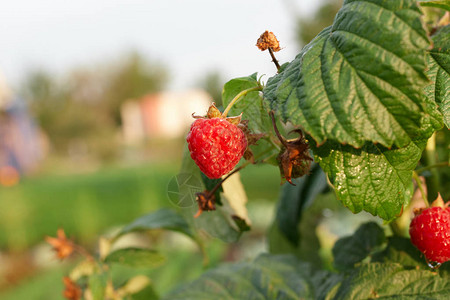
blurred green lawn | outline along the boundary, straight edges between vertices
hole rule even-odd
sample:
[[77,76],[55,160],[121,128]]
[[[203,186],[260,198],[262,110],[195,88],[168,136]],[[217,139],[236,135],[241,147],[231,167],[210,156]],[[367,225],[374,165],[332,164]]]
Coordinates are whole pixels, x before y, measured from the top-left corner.
[[[168,207],[172,206],[167,196],[167,186],[171,178],[178,173],[179,164],[160,163],[130,168],[121,168],[105,169],[91,174],[59,176],[55,175],[25,180],[18,185],[10,188],[0,188],[0,249],[8,249],[14,251],[21,251],[43,240],[45,235],[55,235],[58,227],[63,227],[69,236],[74,236],[78,242],[88,244],[94,241],[102,231],[110,227],[128,223],[138,216],[162,207]],[[250,166],[242,171],[242,178],[250,199],[276,200],[280,184],[278,170],[271,166]]]

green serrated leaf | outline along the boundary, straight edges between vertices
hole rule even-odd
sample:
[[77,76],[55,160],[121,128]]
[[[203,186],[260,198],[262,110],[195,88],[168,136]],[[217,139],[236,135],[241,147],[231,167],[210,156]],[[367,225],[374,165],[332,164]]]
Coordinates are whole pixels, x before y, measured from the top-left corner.
[[301,220],[303,210],[313,201],[315,197],[327,187],[327,183],[326,176],[317,164],[312,167],[309,175],[293,180],[296,186],[286,183],[283,186],[279,203],[277,209],[276,220],[277,226],[280,231],[293,245],[297,246],[300,239],[300,235],[298,226]]
[[387,221],[393,220],[400,214],[403,207],[408,204],[412,194],[412,173],[420,158],[425,142],[412,142],[404,148],[394,149],[388,149],[379,145],[367,143],[360,149],[329,142],[320,147],[311,144],[316,160],[327,174],[334,187],[339,200],[354,213],[364,210]]
[[402,266],[398,264],[390,264],[371,263],[363,265],[358,269],[351,272],[341,284],[336,294],[331,299],[406,299],[410,300],[435,299],[450,299],[450,281],[439,277],[433,272],[426,270],[414,270],[406,269]]
[[173,210],[165,208],[156,211],[138,218],[128,225],[127,225],[116,235],[115,239],[125,234],[132,232],[148,230],[157,229],[163,229],[175,231],[182,233],[192,238],[195,236],[185,219],[180,215]]
[[[280,256],[262,255],[251,262],[244,262],[222,266],[204,273],[199,279],[176,290],[162,298],[174,300],[181,299],[185,300],[192,299],[198,300],[207,299],[301,299],[315,299],[315,283],[330,281],[332,274],[328,273],[329,278],[323,274],[316,281],[312,280],[314,274],[309,264],[300,262],[292,256]],[[321,289],[325,290],[328,286],[324,285]]]
[[425,88],[425,92],[429,99],[433,100],[438,104],[440,112],[442,113],[444,122],[447,128],[450,128],[450,25],[442,28],[434,34],[432,38],[435,45],[428,55],[428,61],[429,67],[426,73],[432,82]]
[[377,224],[373,222],[369,222],[360,226],[352,236],[339,239],[335,244],[332,250],[334,258],[334,265],[338,270],[352,269],[357,264],[373,253],[385,242],[386,238],[383,229]]
[[141,248],[123,248],[115,251],[109,254],[105,259],[105,263],[116,263],[127,266],[137,268],[153,268],[157,267],[161,265],[166,262],[166,257],[158,252],[154,250],[147,249]]
[[337,15],[332,26],[325,29],[308,45],[297,56],[281,73],[269,79],[264,91],[266,102],[282,119],[302,128],[320,145],[330,140],[360,148],[368,141],[388,147],[394,146],[405,147],[416,137],[429,137],[435,130],[429,118],[423,90],[428,81],[424,73],[426,66],[425,50],[431,45],[420,19],[421,13],[415,1],[347,0]]
[[450,11],[450,0],[439,0],[435,1],[421,1],[420,4],[421,6],[426,7],[431,7],[443,9],[449,11]]

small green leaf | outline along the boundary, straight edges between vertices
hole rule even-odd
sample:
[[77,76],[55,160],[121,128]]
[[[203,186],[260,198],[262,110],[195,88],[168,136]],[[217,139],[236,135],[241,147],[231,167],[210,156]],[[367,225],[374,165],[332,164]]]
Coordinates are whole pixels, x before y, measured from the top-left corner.
[[331,299],[406,299],[410,300],[435,299],[450,299],[450,282],[448,279],[440,278],[437,274],[427,270],[406,269],[402,266],[398,264],[380,263],[365,264],[351,272],[341,284],[336,294]]
[[412,173],[420,158],[425,142],[421,141],[416,143],[412,142],[407,147],[396,149],[388,149],[379,145],[367,143],[360,150],[352,147],[329,142],[319,147],[312,145],[316,160],[327,174],[335,189],[338,199],[353,212],[357,213],[363,210],[389,221],[394,219],[400,214],[402,209],[411,199],[413,189],[412,180]]
[[188,224],[185,219],[173,210],[164,208],[152,213],[143,216],[135,220],[131,223],[123,228],[117,235],[115,239],[123,235],[131,232],[148,230],[157,229],[163,229],[175,231],[182,233],[192,238],[194,235]]
[[89,277],[89,288],[92,294],[92,299],[95,300],[102,300],[106,299],[104,297],[107,283],[107,279],[106,274],[102,273],[100,274],[94,274],[90,276]]
[[123,248],[115,251],[109,254],[105,259],[105,263],[116,263],[127,266],[137,268],[153,268],[161,265],[166,262],[166,257],[158,252],[154,250],[139,248]]
[[279,203],[277,209],[276,221],[278,229],[293,245],[298,246],[300,239],[300,235],[298,226],[301,220],[303,210],[315,199],[315,197],[327,187],[327,181],[324,173],[317,164],[312,167],[309,175],[293,180],[296,186],[286,183],[283,186]]
[[423,89],[428,82],[425,75],[426,61],[425,50],[429,48],[429,40],[421,22],[421,13],[415,0],[395,1],[373,0],[347,0],[335,18],[333,25],[323,30],[309,45],[305,46],[293,61],[279,74],[269,79],[264,91],[264,96],[269,107],[274,110],[282,120],[301,127],[321,146],[328,140],[361,148],[369,141],[387,147],[405,147],[418,137],[428,138],[436,129],[430,120]]
[[[251,145],[250,147],[256,160],[263,160],[277,155],[280,148],[271,141],[273,137],[272,123],[267,111],[263,105],[263,99],[260,91],[254,91],[247,94],[234,104],[229,113],[230,116],[242,114],[242,120],[249,120],[248,127],[252,133],[256,134],[265,133],[266,135],[258,141],[256,145]],[[258,87],[260,86],[256,73],[250,76],[232,79],[224,85],[223,93],[222,95],[224,106],[228,105],[235,96],[240,92],[247,89]]]
[[426,7],[431,7],[443,9],[449,11],[450,11],[450,0],[439,0],[435,1],[421,1],[420,4],[421,6]]
[[439,109],[443,116],[444,122],[447,128],[450,128],[450,25],[442,28],[433,35],[434,48],[429,52],[428,59],[429,67],[426,73],[432,82],[424,89],[427,96],[438,104]]
[[335,244],[333,248],[334,264],[336,268],[340,270],[351,269],[358,263],[362,261],[376,250],[385,242],[386,238],[383,229],[373,222],[369,222],[360,226],[352,236],[339,239]]

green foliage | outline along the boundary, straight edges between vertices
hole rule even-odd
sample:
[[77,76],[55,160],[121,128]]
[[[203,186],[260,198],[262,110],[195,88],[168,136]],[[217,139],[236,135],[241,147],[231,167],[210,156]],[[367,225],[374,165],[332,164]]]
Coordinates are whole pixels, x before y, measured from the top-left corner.
[[289,241],[291,243],[296,246],[299,244],[301,238],[299,230],[299,225],[302,219],[304,209],[310,205],[317,195],[327,187],[327,183],[325,175],[318,165],[314,165],[309,175],[298,179],[294,179],[295,186],[285,183],[282,188],[281,194],[277,209],[276,218],[276,225],[278,229]]
[[448,0],[439,0],[435,1],[421,1],[420,4],[423,7],[431,7],[443,9],[449,11],[450,11],[450,1]]
[[336,293],[328,299],[362,299],[381,298],[404,299],[424,299],[424,297],[431,299],[447,299],[450,295],[450,279],[437,277],[435,273],[427,270],[410,270],[398,264],[390,264],[370,263],[352,271],[348,275],[342,282]]
[[428,62],[429,67],[427,71],[427,74],[432,83],[426,87],[425,91],[427,96],[438,104],[441,112],[444,118],[444,122],[447,128],[450,128],[450,24],[436,31],[432,38],[434,44],[433,49],[429,51]]
[[386,240],[383,229],[374,223],[366,223],[359,228],[353,236],[344,238],[338,241],[333,251],[337,266],[347,271],[340,274],[315,270],[308,263],[300,261],[291,256],[262,255],[251,262],[243,262],[223,266],[209,271],[190,284],[185,285],[166,295],[163,299],[315,299],[367,299],[378,298],[413,299],[423,299],[425,295],[431,299],[446,299],[450,294],[450,278],[448,272],[442,272],[438,274],[426,269],[411,269],[408,265],[402,266],[399,261],[405,261],[411,252],[415,256],[414,246],[410,243],[399,246],[397,238]]
[[[339,199],[354,212],[365,210],[386,220],[393,220],[410,200],[412,188],[411,177],[423,151],[424,141],[436,130],[442,127],[442,116],[437,110],[436,104],[425,97],[423,90],[436,91],[439,99],[432,99],[438,102],[446,102],[447,81],[441,82],[441,76],[427,86],[425,52],[429,46],[429,40],[420,20],[420,11],[414,1],[395,2],[377,1],[346,1],[336,17],[334,23],[322,32],[279,74],[269,79],[264,91],[266,102],[283,121],[299,126],[307,133],[316,158],[333,183]],[[440,46],[437,51],[436,57],[444,55],[445,47]],[[446,70],[436,66],[430,71],[441,74]],[[443,38],[438,34],[437,42]]]
[[173,300],[180,299],[194,299],[196,300],[207,299],[313,299],[316,292],[312,276],[313,272],[310,266],[306,263],[299,262],[293,256],[280,256],[262,255],[251,262],[244,262],[222,266],[222,267],[209,271],[202,275],[199,279],[168,294],[162,299],[169,299]]
[[148,230],[155,229],[165,229],[179,232],[184,234],[190,237],[193,237],[193,233],[191,229],[185,219],[174,211],[170,209],[162,209],[143,216],[139,218],[127,225],[116,235],[115,239],[123,235],[131,232]]
[[320,147],[313,147],[317,160],[332,182],[338,197],[352,212],[356,213],[365,210],[386,220],[393,220],[399,215],[403,207],[408,204],[411,197],[413,188],[411,180],[412,173],[420,158],[424,145],[412,143],[404,148],[390,150],[381,146],[368,143],[359,150],[349,146],[328,142]]
[[139,248],[124,248],[112,252],[105,258],[104,262],[108,264],[117,263],[126,266],[137,268],[153,268],[162,264],[166,261],[166,257],[154,250]]
[[341,270],[350,269],[367,257],[385,242],[386,237],[384,231],[375,223],[371,222],[362,225],[354,234],[353,236],[342,238],[336,242],[333,248],[334,264],[336,268]]
[[103,300],[105,295],[105,291],[107,283],[107,279],[105,273],[100,273],[102,274],[94,274],[89,277],[89,285],[93,300]]
[[[347,1],[337,15],[333,25],[322,32],[279,74],[269,80],[264,91],[268,104],[284,120],[300,126],[320,145],[329,140],[351,145],[358,148],[363,146],[365,142],[379,143],[387,147],[395,146],[403,147],[409,144],[413,137],[422,136],[429,137],[435,128],[429,117],[422,90],[427,82],[424,72],[426,66],[425,49],[429,47],[428,37],[420,22],[420,12],[414,1],[395,2],[377,1],[372,2],[358,1]],[[392,31],[390,25],[397,29]]]

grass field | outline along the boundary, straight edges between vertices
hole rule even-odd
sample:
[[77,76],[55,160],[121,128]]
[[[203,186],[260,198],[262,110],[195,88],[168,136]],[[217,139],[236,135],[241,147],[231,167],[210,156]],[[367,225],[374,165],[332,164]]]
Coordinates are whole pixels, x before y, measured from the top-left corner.
[[[58,227],[64,228],[69,235],[84,243],[89,243],[95,240],[102,231],[112,226],[124,224],[145,213],[163,207],[171,206],[166,192],[168,183],[173,176],[178,173],[178,164],[162,163],[129,168],[122,168],[106,169],[93,173],[81,175],[54,175],[25,180],[18,185],[10,188],[0,188],[0,248],[21,251],[43,240],[45,235],[54,235]],[[241,174],[250,199],[264,199],[275,200],[278,194],[279,182],[278,170],[271,166],[248,166]]]

